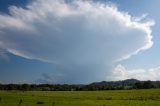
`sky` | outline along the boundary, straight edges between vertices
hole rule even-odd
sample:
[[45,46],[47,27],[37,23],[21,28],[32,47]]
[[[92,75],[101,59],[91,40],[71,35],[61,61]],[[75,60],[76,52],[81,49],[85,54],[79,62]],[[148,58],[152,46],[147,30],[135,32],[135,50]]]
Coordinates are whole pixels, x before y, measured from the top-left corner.
[[160,39],[159,32],[160,25],[159,4],[160,0],[129,0],[131,1],[123,0],[67,0],[1,0],[0,3],[0,83],[46,83],[53,84],[58,83],[65,84],[87,84],[92,82],[105,81],[110,81],[123,80],[133,78],[140,80],[160,80]]

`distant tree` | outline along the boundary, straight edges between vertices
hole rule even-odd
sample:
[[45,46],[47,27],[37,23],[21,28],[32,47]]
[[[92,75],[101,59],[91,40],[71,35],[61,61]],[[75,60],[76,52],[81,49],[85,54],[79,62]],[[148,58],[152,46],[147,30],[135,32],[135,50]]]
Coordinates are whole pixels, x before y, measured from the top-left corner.
[[134,79],[126,79],[128,80],[118,81],[108,81],[96,82],[86,85],[81,84],[77,85],[59,84],[28,84],[0,84],[0,90],[21,90],[25,91],[30,90],[34,90],[43,91],[41,90],[48,91],[85,91],[92,90],[90,91],[101,90],[113,90],[130,89],[145,89],[156,88],[160,88],[160,81],[149,81],[151,80],[145,81],[141,81]]
[[21,90],[26,91],[28,91],[30,89],[30,85],[28,84],[22,84],[21,89]]
[[143,82],[136,82],[133,87],[133,88],[138,89],[143,89]]
[[146,89],[153,88],[154,87],[152,82],[149,80],[147,81],[145,81],[143,85],[143,88]]
[[16,87],[18,87],[14,84],[8,84],[6,88],[8,90],[16,90]]

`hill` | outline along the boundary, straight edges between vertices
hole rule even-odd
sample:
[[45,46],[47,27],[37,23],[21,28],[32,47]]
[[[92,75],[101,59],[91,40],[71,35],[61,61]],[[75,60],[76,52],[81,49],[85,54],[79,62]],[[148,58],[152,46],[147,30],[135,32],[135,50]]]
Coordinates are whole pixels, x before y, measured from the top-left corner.
[[132,89],[145,89],[156,88],[160,88],[160,81],[149,81],[151,80],[146,81],[142,81],[135,79],[125,79],[127,80],[115,81],[107,81],[95,82],[90,84],[84,85],[86,84],[71,84],[73,85],[65,84],[0,84],[0,90],[28,90],[47,91],[78,91],[87,91],[104,90],[115,90]]

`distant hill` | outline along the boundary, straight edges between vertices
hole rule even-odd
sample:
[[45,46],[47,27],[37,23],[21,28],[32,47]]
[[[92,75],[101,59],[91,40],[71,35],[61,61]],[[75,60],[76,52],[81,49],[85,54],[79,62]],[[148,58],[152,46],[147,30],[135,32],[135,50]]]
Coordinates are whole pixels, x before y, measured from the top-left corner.
[[90,85],[99,85],[103,84],[101,85],[106,84],[107,85],[108,84],[120,86],[122,86],[126,85],[124,86],[128,85],[132,85],[136,83],[137,82],[139,82],[139,80],[135,79],[125,79],[127,80],[114,81],[104,81],[91,83]]
[[139,82],[141,80],[133,79],[128,79],[124,80],[121,81],[128,83],[132,83]]
[[87,91],[104,90],[116,90],[133,89],[145,89],[156,88],[160,88],[160,81],[149,81],[151,80],[146,81],[142,81],[135,79],[125,79],[127,80],[115,81],[107,81],[95,82],[87,85],[83,84],[71,84],[73,85],[65,84],[0,84],[0,90],[25,90],[29,91],[28,90],[47,91]]
[[141,82],[139,80],[135,79],[125,79],[127,80],[115,81],[109,81],[95,82],[88,85],[96,88],[99,89],[101,89],[103,86],[103,88],[108,89],[115,89],[113,88],[118,89],[126,89],[124,88],[129,89],[131,87],[132,87],[136,84],[134,83]]

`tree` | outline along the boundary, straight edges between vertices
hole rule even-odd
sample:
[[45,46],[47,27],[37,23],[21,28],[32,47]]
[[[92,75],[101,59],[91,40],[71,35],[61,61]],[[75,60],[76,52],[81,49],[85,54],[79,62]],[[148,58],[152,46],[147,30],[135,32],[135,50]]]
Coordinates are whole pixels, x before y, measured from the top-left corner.
[[30,89],[30,85],[26,84],[22,84],[21,89],[21,90],[26,91]]
[[147,81],[145,81],[143,85],[143,88],[146,89],[153,88],[153,83],[149,80]]
[[139,89],[143,89],[143,82],[137,82],[135,83],[133,88]]

